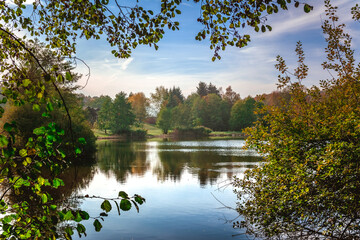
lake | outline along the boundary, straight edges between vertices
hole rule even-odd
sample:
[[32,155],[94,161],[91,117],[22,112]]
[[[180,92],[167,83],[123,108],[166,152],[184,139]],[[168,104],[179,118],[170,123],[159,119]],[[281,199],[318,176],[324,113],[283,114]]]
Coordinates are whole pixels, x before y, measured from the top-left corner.
[[[247,239],[241,230],[232,228],[232,219],[241,220],[235,210],[223,206],[236,207],[236,197],[230,183],[235,175],[241,177],[245,170],[258,164],[260,160],[259,156],[253,151],[243,150],[244,140],[207,140],[206,141],[146,142],[137,142],[127,143],[115,141],[99,141],[96,162],[89,166],[82,166],[69,171],[69,176],[64,178],[64,182],[69,182],[72,177],[76,176],[76,183],[72,185],[67,184],[69,191],[68,196],[83,195],[87,194],[105,197],[117,197],[118,191],[126,191],[129,195],[138,194],[146,198],[146,203],[140,206],[139,214],[134,207],[130,211],[124,212],[119,217],[115,204],[112,205],[113,209],[102,223],[103,227],[100,232],[95,232],[93,225],[93,220],[83,222],[87,229],[88,235],[85,239],[184,239]],[[97,199],[77,200],[70,199],[68,203],[81,208],[89,212],[91,216],[98,216],[101,211],[100,206],[102,201]],[[78,239],[76,233],[73,239]]]

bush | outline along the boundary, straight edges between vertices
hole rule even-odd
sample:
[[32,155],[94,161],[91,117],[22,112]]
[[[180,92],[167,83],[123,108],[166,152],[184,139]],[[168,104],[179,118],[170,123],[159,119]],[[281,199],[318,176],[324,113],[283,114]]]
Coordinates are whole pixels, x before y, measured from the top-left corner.
[[198,127],[190,128],[182,128],[180,127],[175,129],[173,133],[172,132],[173,137],[178,138],[201,138],[208,137],[209,135],[212,131],[211,129],[203,126],[196,126]]

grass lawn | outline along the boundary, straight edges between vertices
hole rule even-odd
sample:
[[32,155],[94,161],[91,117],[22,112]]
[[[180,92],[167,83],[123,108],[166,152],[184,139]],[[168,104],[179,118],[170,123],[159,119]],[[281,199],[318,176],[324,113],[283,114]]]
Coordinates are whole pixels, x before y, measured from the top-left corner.
[[231,135],[233,134],[238,135],[243,133],[239,131],[238,131],[214,131],[209,134],[211,135]]
[[158,128],[154,125],[144,123],[143,126],[143,128],[147,130],[147,134],[150,135],[156,136],[161,135],[163,134],[161,129]]
[[[213,131],[215,132],[211,132],[209,137],[212,139],[216,139],[233,138],[233,135],[236,135],[238,138],[240,134],[241,136],[241,132],[233,131]],[[157,127],[154,125],[144,123],[142,127],[140,128],[134,128],[133,130],[139,129],[143,129],[147,130],[147,134],[150,135],[155,136],[159,136],[163,134],[161,129]],[[106,135],[103,130],[97,129],[92,129],[96,137],[103,138],[112,136],[111,130],[107,130],[107,131]],[[158,137],[154,139],[158,140]]]
[[108,129],[106,135],[105,132],[103,130],[97,129],[92,129],[92,132],[93,130],[95,136],[98,137],[107,137],[112,135],[111,131],[109,130]]

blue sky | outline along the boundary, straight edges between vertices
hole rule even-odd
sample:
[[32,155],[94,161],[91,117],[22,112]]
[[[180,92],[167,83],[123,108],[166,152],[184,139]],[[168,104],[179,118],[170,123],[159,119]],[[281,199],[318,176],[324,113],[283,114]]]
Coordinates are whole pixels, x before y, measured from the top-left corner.
[[[313,12],[307,14],[303,12],[302,8],[291,8],[287,11],[282,11],[278,14],[269,16],[268,22],[273,28],[272,32],[262,33],[256,33],[250,29],[245,29],[245,33],[250,33],[252,40],[248,46],[241,49],[233,47],[228,47],[225,52],[221,52],[222,60],[213,62],[211,58],[213,53],[210,49],[208,39],[201,42],[195,40],[195,36],[202,26],[195,21],[199,14],[199,5],[186,3],[181,5],[182,14],[179,19],[180,23],[180,31],[167,31],[164,37],[160,42],[158,51],[146,46],[141,46],[134,50],[131,59],[116,59],[110,52],[111,50],[103,40],[79,40],[77,56],[85,61],[91,67],[91,76],[86,88],[80,91],[86,95],[96,96],[107,95],[113,97],[119,92],[143,92],[148,96],[159,86],[171,87],[176,86],[180,87],[185,95],[195,92],[198,81],[210,82],[224,89],[230,85],[243,98],[249,95],[254,96],[263,93],[269,93],[276,89],[277,78],[278,74],[274,67],[276,55],[281,55],[286,59],[291,70],[295,67],[296,59],[294,51],[297,41],[302,41],[306,56],[306,62],[310,67],[309,77],[303,83],[308,86],[317,84],[319,80],[327,78],[328,74],[322,70],[321,63],[325,60],[324,47],[326,46],[321,28],[321,19],[325,19],[323,2],[318,0],[306,1],[315,7]],[[349,31],[353,37],[353,47],[358,49],[360,32],[359,23],[352,23],[350,9],[358,1],[352,0],[333,0],[331,4],[339,6],[339,14],[341,21],[346,23]],[[85,75],[87,70],[80,65],[76,70]],[[79,81],[80,86],[85,83],[85,77]],[[143,0],[146,2],[150,2],[155,0]]]

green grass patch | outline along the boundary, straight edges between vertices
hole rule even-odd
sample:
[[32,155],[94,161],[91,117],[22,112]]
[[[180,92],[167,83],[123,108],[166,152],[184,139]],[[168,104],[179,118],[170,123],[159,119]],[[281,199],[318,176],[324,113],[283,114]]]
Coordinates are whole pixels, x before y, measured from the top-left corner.
[[107,137],[112,136],[112,134],[110,130],[109,131],[108,129],[106,134],[103,130],[97,129],[92,129],[92,132],[93,130],[95,136],[98,137]]
[[240,131],[214,131],[209,134],[211,135],[240,135],[243,133]]
[[147,130],[147,134],[150,135],[156,136],[161,135],[163,134],[161,129],[157,127],[155,126],[157,125],[153,125],[145,123],[143,124],[143,128]]

